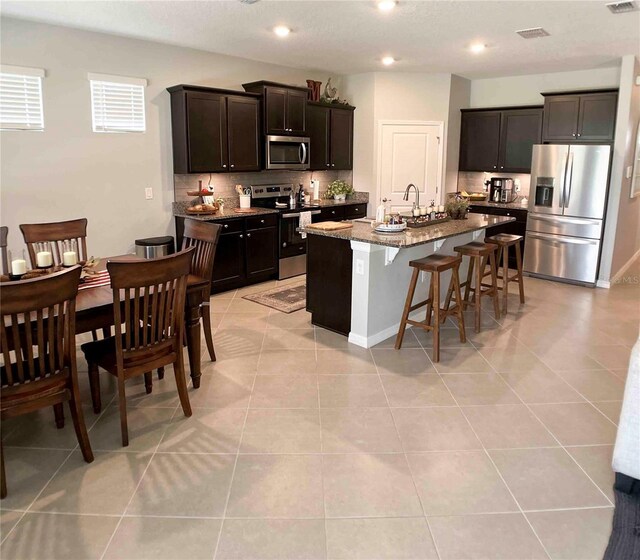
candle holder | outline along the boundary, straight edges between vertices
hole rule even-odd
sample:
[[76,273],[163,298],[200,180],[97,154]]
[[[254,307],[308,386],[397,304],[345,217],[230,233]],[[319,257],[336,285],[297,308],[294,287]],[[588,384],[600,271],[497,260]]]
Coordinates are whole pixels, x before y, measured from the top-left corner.
[[70,267],[78,264],[78,259],[77,242],[74,238],[70,240],[64,240],[62,244],[62,248],[63,252],[62,257],[62,263],[63,267]]
[[11,264],[10,266],[10,270],[8,274],[11,280],[19,280],[27,273],[27,268],[24,249],[16,251],[8,250],[8,259]]
[[53,256],[50,242],[39,242],[34,244],[34,247],[36,255],[36,267],[43,270],[51,268],[53,265]]

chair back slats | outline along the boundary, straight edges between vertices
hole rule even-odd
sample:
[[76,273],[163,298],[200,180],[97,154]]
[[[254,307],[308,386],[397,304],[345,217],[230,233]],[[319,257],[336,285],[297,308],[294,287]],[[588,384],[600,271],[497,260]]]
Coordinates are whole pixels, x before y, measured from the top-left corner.
[[222,226],[217,224],[190,219],[184,219],[183,249],[195,247],[191,270],[191,274],[204,278],[211,279],[213,271],[216,250]]
[[155,355],[164,355],[181,347],[184,318],[184,311],[186,287],[194,249],[187,249],[176,254],[156,259],[143,261],[108,261],[107,266],[111,279],[116,330],[115,334],[116,350],[119,370],[151,358]]
[[2,358],[2,387],[11,387],[28,383],[36,383],[40,380],[67,373],[70,360],[75,358],[75,301],[81,270],[78,265],[69,269],[47,276],[35,279],[3,284],[0,290],[1,294],[0,311],[2,318],[0,322],[0,354]]
[[76,240],[79,260],[85,260],[88,258],[86,241],[87,231],[87,218],[53,223],[29,224],[22,224],[20,226],[28,251],[32,268],[36,266],[36,257],[35,244],[41,242],[51,242],[54,264],[58,265],[62,263],[63,245],[64,241]]
[[8,260],[8,249],[7,251],[8,243],[8,226],[0,226],[0,249],[2,264],[2,273],[7,274],[10,272]]

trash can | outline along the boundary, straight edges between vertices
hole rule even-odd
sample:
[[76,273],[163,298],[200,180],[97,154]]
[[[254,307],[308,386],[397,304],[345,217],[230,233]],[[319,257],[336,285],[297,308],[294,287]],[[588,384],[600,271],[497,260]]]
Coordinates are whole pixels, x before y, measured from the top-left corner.
[[151,259],[168,255],[175,252],[174,245],[174,238],[171,236],[162,236],[156,237],[135,240],[135,251],[137,256],[142,258]]

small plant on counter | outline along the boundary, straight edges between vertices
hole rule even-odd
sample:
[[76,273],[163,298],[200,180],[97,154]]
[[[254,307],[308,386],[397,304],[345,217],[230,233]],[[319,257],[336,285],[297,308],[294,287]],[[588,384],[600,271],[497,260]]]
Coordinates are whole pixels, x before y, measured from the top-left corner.
[[453,219],[466,219],[469,205],[469,201],[461,196],[458,192],[453,196],[452,196],[446,204],[445,209],[448,215]]
[[352,186],[346,182],[342,180],[334,180],[329,184],[324,196],[328,199],[332,198],[336,200],[345,200],[347,195],[351,195],[355,192]]

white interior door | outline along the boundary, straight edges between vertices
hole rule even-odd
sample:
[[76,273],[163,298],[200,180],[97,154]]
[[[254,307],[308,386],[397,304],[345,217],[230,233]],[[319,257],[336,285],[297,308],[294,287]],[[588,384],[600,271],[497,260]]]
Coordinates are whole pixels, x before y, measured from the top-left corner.
[[393,212],[410,210],[416,197],[412,188],[407,202],[402,199],[408,185],[412,183],[417,187],[420,193],[420,205],[429,205],[432,199],[437,205],[441,203],[441,189],[443,157],[443,122],[380,122],[378,161],[378,199],[375,206],[385,197],[391,202],[387,203]]

